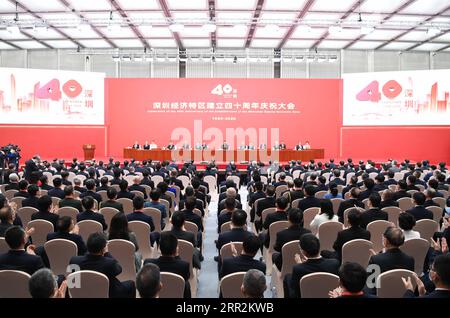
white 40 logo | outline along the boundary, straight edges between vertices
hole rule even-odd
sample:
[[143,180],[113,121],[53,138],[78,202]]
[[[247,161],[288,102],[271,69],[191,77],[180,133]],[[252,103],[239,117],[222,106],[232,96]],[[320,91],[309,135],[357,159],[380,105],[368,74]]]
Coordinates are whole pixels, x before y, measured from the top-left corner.
[[211,92],[211,94],[222,96],[224,94],[228,94],[232,92],[233,90],[232,86],[230,84],[226,84],[222,86],[222,84],[218,84]]

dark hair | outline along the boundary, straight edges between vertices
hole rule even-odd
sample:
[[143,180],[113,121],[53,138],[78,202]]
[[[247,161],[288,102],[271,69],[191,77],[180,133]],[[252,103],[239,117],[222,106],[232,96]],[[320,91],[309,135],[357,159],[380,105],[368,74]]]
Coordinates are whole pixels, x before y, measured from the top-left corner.
[[185,199],[185,208],[188,210],[194,210],[196,206],[196,200],[197,200],[195,196],[190,196]]
[[413,194],[413,198],[414,202],[418,205],[423,205],[425,203],[426,197],[422,192],[417,192]]
[[87,210],[92,210],[94,206],[94,199],[90,196],[85,196],[82,200],[82,204],[86,211]]
[[405,181],[403,180],[399,180],[398,183],[398,187],[399,185],[400,189],[405,190],[407,189],[407,185]]
[[48,211],[52,204],[52,200],[50,196],[49,195],[45,195],[41,197],[40,197],[37,202],[38,209],[41,211]]
[[25,232],[21,227],[17,226],[11,226],[5,233],[5,240],[8,245],[11,249],[17,249],[21,247],[25,240]]
[[320,176],[319,175],[318,180],[321,184],[325,184],[326,182],[326,178],[324,176]]
[[185,189],[185,196],[187,197],[192,196],[196,193],[194,193],[194,189],[191,186],[187,186]]
[[366,178],[363,183],[364,183],[365,187],[369,190],[372,190],[373,189],[375,185],[374,180],[370,178]]
[[303,184],[303,180],[300,178],[295,178],[294,181],[294,186],[297,188],[301,188]]
[[28,186],[28,181],[26,180],[21,180],[18,184],[19,189],[22,190],[26,190]]
[[160,199],[162,191],[158,188],[159,189],[155,189],[150,192],[150,197],[152,201],[158,201]]
[[280,197],[276,199],[276,207],[280,209],[285,210],[288,206],[289,203],[287,198],[283,196],[280,196]]
[[64,188],[64,192],[65,196],[69,196],[73,195],[74,191],[74,190],[73,186],[65,186]]
[[37,185],[33,184],[31,184],[30,186],[29,184],[27,191],[29,195],[34,197],[35,196],[36,196],[39,191],[39,187]]
[[236,226],[244,226],[246,223],[247,218],[247,214],[245,211],[238,209],[239,210],[235,210],[232,214],[231,219],[232,224]]
[[199,188],[200,184],[199,180],[195,179],[194,178],[191,182],[191,184],[195,191],[196,190]]
[[355,226],[360,226],[362,217],[362,212],[359,210],[355,208],[353,208],[348,212],[347,217],[349,223],[352,227]]
[[434,270],[439,277],[440,280],[444,286],[449,287],[450,285],[450,254],[446,254],[444,255],[440,255],[436,257],[433,264]]
[[160,236],[160,250],[162,255],[165,256],[170,256],[175,254],[177,246],[178,246],[178,241],[176,236],[169,232],[162,232]]
[[70,216],[59,216],[57,223],[57,227],[58,231],[68,233],[70,230],[72,224],[72,220]]
[[391,170],[389,170],[388,173],[388,177],[390,178],[394,178],[395,174],[395,172]]
[[117,192],[116,188],[112,187],[109,187],[107,190],[107,195],[108,199],[112,200],[117,196]]
[[115,239],[119,239],[130,240],[130,232],[128,226],[128,221],[126,215],[123,213],[117,213],[112,217],[109,229],[109,235],[108,239],[110,240]]
[[331,183],[329,190],[330,192],[333,197],[337,197],[338,193],[339,193],[338,191],[337,184],[333,183]]
[[58,177],[57,177],[53,179],[53,183],[54,187],[58,188],[59,187],[60,187],[62,183],[62,179]]
[[245,253],[250,255],[254,257],[258,251],[261,246],[261,243],[259,239],[254,235],[249,235],[243,242],[243,249]]
[[100,183],[103,185],[107,185],[109,181],[110,180],[106,177],[102,177],[100,180]]
[[288,219],[292,224],[301,225],[303,222],[303,211],[297,208],[291,208],[288,213]]
[[272,185],[268,185],[266,188],[266,192],[267,196],[271,196],[270,197],[275,195],[275,187]]
[[42,175],[39,179],[42,184],[47,184],[48,182],[48,177],[46,175]]
[[327,215],[329,220],[331,220],[334,216],[333,205],[331,201],[332,200],[325,199],[320,201],[320,214],[325,214]]
[[134,210],[139,210],[143,208],[144,206],[144,198],[138,195],[136,195],[133,199],[133,204]]
[[157,294],[160,289],[160,270],[158,266],[149,262],[148,264],[144,265],[138,273],[136,279],[136,287],[139,292],[140,298],[154,298]]
[[263,183],[260,181],[256,181],[254,185],[256,190],[258,191],[262,191],[263,189]]
[[351,197],[357,199],[359,197],[360,193],[361,192],[359,188],[355,187],[353,187],[350,191],[350,193]]
[[381,197],[378,192],[374,192],[370,194],[369,198],[370,204],[371,202],[372,207],[374,207],[378,208],[380,206],[381,202]]
[[33,298],[42,299],[46,299],[50,298],[54,295],[55,289],[57,287],[57,283],[55,279],[51,270],[47,268],[41,268],[33,274],[30,278],[28,283],[29,291],[32,297]]
[[391,245],[395,247],[399,247],[404,244],[405,239],[404,235],[401,229],[393,227],[388,227],[384,233],[384,236]]
[[185,221],[185,217],[184,213],[180,211],[177,211],[172,215],[171,220],[173,227],[179,229],[184,225]]
[[340,268],[338,273],[340,280],[341,285],[348,291],[352,293],[356,293],[362,291],[365,286],[367,278],[367,274],[366,270],[360,264],[356,263],[349,262],[345,262]]
[[302,235],[300,238],[300,246],[303,251],[305,251],[307,257],[314,257],[318,255],[320,251],[320,242],[318,238],[314,235],[310,233],[309,233]]
[[380,174],[377,175],[375,179],[380,183],[383,183],[385,181],[385,177],[384,175],[380,173]]
[[128,183],[127,180],[123,179],[122,179],[119,184],[119,187],[121,191],[126,191],[128,187]]
[[[234,198],[228,197],[230,198],[226,198],[224,202],[225,208],[228,210],[234,210],[236,207],[236,200]],[[220,214],[220,211],[219,212]]]
[[409,213],[400,213],[399,217],[398,218],[398,224],[401,229],[405,231],[407,231],[412,230],[416,223],[415,217],[413,215]]
[[86,244],[88,252],[93,254],[97,254],[101,252],[106,246],[107,244],[107,240],[105,235],[101,232],[96,232],[98,233],[93,233],[89,236]]
[[314,196],[316,191],[316,188],[315,187],[311,185],[307,185],[304,189],[306,195],[309,196]]
[[94,190],[96,185],[95,180],[91,179],[89,179],[85,181],[85,185],[87,189],[92,191],[93,190]]
[[70,174],[66,171],[62,171],[61,174],[62,179],[67,179],[69,175]]

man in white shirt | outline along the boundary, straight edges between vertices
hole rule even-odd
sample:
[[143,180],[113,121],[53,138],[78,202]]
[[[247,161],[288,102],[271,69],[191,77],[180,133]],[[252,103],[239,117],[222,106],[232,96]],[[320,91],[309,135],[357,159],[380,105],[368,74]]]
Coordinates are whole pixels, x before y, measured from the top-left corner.
[[150,144],[150,150],[157,149],[157,145],[153,139],[152,142]]
[[309,141],[306,141],[304,145],[303,144],[303,149],[307,150],[310,149],[311,149],[311,147],[309,143]]

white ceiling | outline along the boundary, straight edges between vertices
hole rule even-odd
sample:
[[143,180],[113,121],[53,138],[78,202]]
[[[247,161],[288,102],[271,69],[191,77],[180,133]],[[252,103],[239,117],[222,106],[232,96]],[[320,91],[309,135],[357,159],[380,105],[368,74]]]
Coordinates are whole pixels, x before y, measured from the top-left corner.
[[[267,48],[395,50],[447,51],[450,47],[450,1],[446,0],[266,0],[215,0],[211,9],[207,0],[19,0],[17,9],[20,31],[5,30],[7,25],[12,25],[16,16],[16,6],[14,0],[0,0],[0,49],[81,48],[140,48],[144,46],[158,48],[209,48],[213,46],[227,48]],[[216,32],[210,33],[200,26],[215,16]],[[376,29],[369,34],[362,35],[359,26],[370,24]],[[169,25],[177,22],[185,25],[183,30],[175,32],[169,29]],[[340,32],[328,32],[328,26],[340,24],[344,27]],[[49,25],[47,31],[33,29],[33,25],[42,23]],[[438,33],[427,32],[433,22],[439,28]],[[81,29],[76,25],[81,22],[90,25]],[[297,25],[310,25],[311,29],[307,30]],[[267,24],[280,26],[277,28],[265,28]],[[122,26],[113,28],[107,24],[119,24]]]

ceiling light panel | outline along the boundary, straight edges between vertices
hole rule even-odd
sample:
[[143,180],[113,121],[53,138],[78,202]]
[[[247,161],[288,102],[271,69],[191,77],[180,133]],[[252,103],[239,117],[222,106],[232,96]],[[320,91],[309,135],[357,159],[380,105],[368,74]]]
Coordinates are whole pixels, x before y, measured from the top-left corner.
[[105,0],[94,0],[96,1],[90,0],[69,0],[68,2],[78,11],[100,10],[104,10],[107,11],[111,10],[111,4],[109,1]]
[[120,6],[123,10],[151,10],[160,9],[159,2],[158,0],[116,0]]
[[260,23],[269,23],[277,21],[278,23],[287,24],[293,22],[297,15],[296,13],[275,13],[263,12],[260,17],[259,20]]
[[62,31],[69,36],[73,38],[99,38],[99,35],[91,28],[81,31],[77,28],[75,27],[72,27],[68,28],[61,28],[61,32]]
[[375,29],[373,32],[367,35],[365,35],[363,39],[368,40],[388,40],[393,38],[404,32],[403,30],[391,30]]
[[428,43],[425,43],[421,45],[413,49],[413,50],[418,51],[436,51],[441,49],[446,46],[448,46],[448,44],[429,43]]
[[399,38],[398,40],[403,41],[423,41],[431,37],[431,35],[428,35],[426,31],[411,31],[407,33]]
[[365,0],[358,9],[359,10],[363,12],[377,12],[390,13],[394,11],[404,4],[406,0]]
[[392,42],[380,49],[383,50],[405,50],[412,46],[416,44],[417,43],[411,42]]
[[23,34],[19,32],[20,33],[11,33],[5,29],[0,29],[0,38],[4,40],[21,39],[26,39],[30,38],[28,37]]
[[167,19],[162,12],[129,12],[127,13],[128,17],[129,17],[136,20],[141,20],[139,19],[146,20],[153,20],[159,23],[164,22],[164,24]]
[[136,37],[135,33],[128,27],[121,27],[120,29],[114,30],[110,30],[106,27],[100,27],[102,28],[98,28],[100,32],[102,32],[105,36],[113,38],[124,37]]
[[254,37],[257,38],[277,38],[284,37],[288,29],[283,27],[279,28],[279,30],[272,29],[268,29],[264,27],[258,27],[255,32]]
[[55,48],[60,49],[64,49],[77,48],[77,45],[73,42],[69,40],[50,40],[46,41],[43,41],[47,44]]
[[235,21],[239,21],[241,23],[249,23],[253,16],[253,13],[249,12],[217,12],[216,15],[216,20],[220,22],[227,23],[225,22],[231,21],[234,23]]
[[182,31],[178,32],[180,36],[185,37],[207,37],[209,36],[209,32],[205,31],[206,30],[199,26],[198,27],[194,26],[188,26],[190,27],[185,27]]
[[41,39],[51,39],[49,38],[55,39],[66,38],[52,28],[48,28],[46,29],[38,32],[32,31],[28,32],[36,38]]
[[216,32],[219,37],[246,37],[248,33],[248,27],[244,28],[237,28],[230,26],[228,27],[218,27]]
[[121,39],[113,40],[112,38],[112,40],[116,46],[117,46],[120,48],[139,48],[143,47],[143,46],[142,42],[138,39]]
[[351,28],[353,29],[347,28],[343,28],[342,31],[341,31],[337,33],[329,34],[327,38],[332,39],[354,39],[360,36],[361,34],[361,32],[359,28]]
[[175,19],[194,20],[198,19],[199,20],[209,20],[209,16],[208,12],[204,11],[205,12],[172,12],[172,17]]
[[169,9],[176,9],[174,10],[181,9],[208,9],[208,1],[206,0],[166,0]]
[[174,39],[151,39],[146,41],[152,46],[150,47],[157,47],[168,48],[177,47],[177,44]]
[[32,11],[65,11],[67,8],[58,0],[47,0],[43,1],[29,0],[20,0],[20,3]]
[[257,0],[216,0],[216,10],[253,10],[256,8]]
[[244,39],[220,39],[220,37],[217,41],[217,46],[220,47],[225,47],[230,48],[228,47],[235,48],[241,48],[245,46],[246,40]]
[[341,49],[347,45],[347,44],[351,42],[347,41],[344,41],[330,40],[325,40],[321,42],[318,47],[320,49]]
[[309,48],[313,46],[316,41],[317,40],[294,40],[290,39],[292,40],[288,40],[283,47],[284,48]]
[[429,14],[431,15],[439,12],[449,6],[450,4],[448,1],[438,0],[417,0],[400,12],[400,13],[421,14]]
[[172,33],[168,27],[161,27],[143,26],[139,26],[138,28],[141,33],[142,33],[144,37],[154,37],[158,38],[163,37],[172,37]]
[[383,44],[385,42],[379,41],[357,41],[357,42],[350,46],[349,49],[352,50],[372,50],[379,46]]
[[99,40],[79,40],[80,43],[84,46],[88,48],[110,48],[110,45],[106,41],[102,39],[97,39]]
[[38,42],[36,41],[11,41],[11,43],[22,48],[23,49],[45,49],[46,47]]
[[321,28],[312,28],[307,32],[305,32],[302,28],[298,27],[297,27],[293,33],[291,37],[292,38],[298,38],[315,39],[320,38],[322,35],[326,30],[327,29]]
[[183,44],[184,47],[189,48],[200,47],[204,48],[208,48],[212,45],[211,44],[209,37],[208,39],[184,39],[182,40]]
[[310,9],[312,11],[342,11],[344,12],[350,9],[355,2],[355,0],[341,0],[337,1],[333,0],[316,0],[313,4]]
[[306,0],[281,0],[283,1],[277,0],[266,0],[264,4],[264,9],[267,10],[299,10],[303,8],[305,3],[306,3]]
[[279,45],[280,41],[279,39],[253,39],[251,43],[251,47],[258,48],[275,48]]

